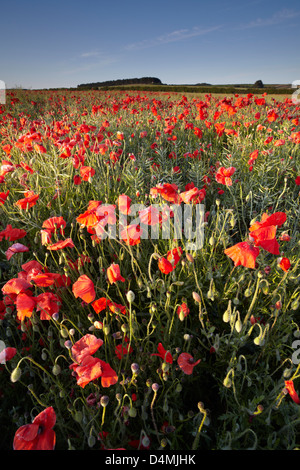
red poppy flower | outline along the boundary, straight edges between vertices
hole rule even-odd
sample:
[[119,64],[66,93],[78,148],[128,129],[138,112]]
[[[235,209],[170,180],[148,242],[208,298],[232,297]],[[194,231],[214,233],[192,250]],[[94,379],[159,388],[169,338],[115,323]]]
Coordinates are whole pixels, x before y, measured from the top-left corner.
[[134,246],[140,243],[141,239],[141,234],[142,236],[143,231],[138,224],[131,224],[126,226],[122,231],[121,229],[120,238],[124,241],[125,241],[127,245]]
[[117,314],[120,313],[124,315],[126,314],[126,307],[121,304],[119,304],[115,302],[109,302],[108,306],[110,311],[113,313]]
[[175,248],[167,252],[167,260],[172,263],[175,268],[180,259],[183,252],[182,248],[180,247],[175,247]]
[[16,228],[12,228],[12,227],[9,223],[4,230],[0,232],[0,240],[1,242],[4,237],[6,239],[4,240],[15,241],[26,236],[27,232],[25,230]]
[[262,227],[265,227],[273,225],[276,226],[280,226],[284,224],[287,218],[286,214],[283,212],[276,212],[273,214],[269,215],[266,213],[263,214],[260,222],[256,222],[250,226],[249,230],[251,232],[258,229]]
[[88,181],[95,173],[95,169],[89,166],[82,166],[80,169],[80,174],[82,178],[83,181]]
[[22,292],[24,292],[28,289],[32,287],[30,283],[23,279],[19,278],[11,278],[2,288],[2,290],[3,294],[7,295],[12,294],[16,294],[16,295]]
[[190,312],[190,311],[186,303],[185,302],[178,306],[177,310],[177,314],[180,320],[184,320],[184,319]]
[[154,353],[150,355],[153,356],[157,356],[161,358],[166,362],[172,364],[173,362],[173,358],[170,352],[165,350],[165,349],[162,344],[163,343],[159,343],[157,348],[158,352],[159,353]]
[[133,352],[133,348],[128,344],[120,344],[115,347],[115,353],[119,360],[120,360],[126,355]]
[[231,258],[234,262],[236,266],[242,265],[242,266],[254,269],[257,256],[259,255],[259,248],[253,246],[253,244],[247,241],[241,242],[235,245],[224,250],[224,253]]
[[122,214],[127,215],[131,214],[131,210],[130,206],[132,201],[131,198],[124,194],[123,194],[118,197],[118,204],[119,210]]
[[69,367],[74,370],[76,377],[78,385],[83,388],[89,383],[101,377],[101,383],[102,387],[109,387],[117,383],[118,379],[116,372],[112,369],[108,363],[106,363],[98,358],[95,358],[89,355],[85,355],[80,365],[74,363]]
[[24,245],[19,243],[16,243],[9,247],[8,250],[5,252],[7,260],[10,260],[12,256],[16,253],[24,252],[28,252],[29,250],[29,248],[28,247]]
[[125,279],[121,276],[120,271],[120,266],[117,264],[113,263],[107,270],[107,275],[109,283],[112,284],[118,281],[125,282]]
[[44,273],[38,270],[33,269],[29,272],[27,276],[27,280],[36,285],[40,287],[47,287],[55,284],[60,278],[60,274],[52,273]]
[[286,381],[285,382],[285,388],[287,389],[290,396],[295,403],[300,405],[300,400],[298,395],[296,391],[295,390],[294,384],[292,380],[288,380]]
[[75,245],[74,244],[71,238],[67,238],[66,240],[60,241],[48,246],[47,247],[48,250],[56,251],[61,249],[68,248],[74,248]]
[[181,200],[177,185],[168,183],[166,183],[162,185],[161,184],[155,187],[150,189],[150,195],[154,197],[158,196],[156,195],[161,195],[163,199],[164,199],[172,203],[179,204],[180,204]]
[[98,223],[99,219],[99,218],[95,212],[91,210],[88,210],[81,214],[75,220],[81,225],[89,227],[93,227],[94,226]]
[[196,362],[190,353],[181,353],[178,358],[177,362],[180,368],[185,374],[190,375],[193,373],[193,368],[202,361],[199,358]]
[[215,176],[217,182],[219,183],[227,186],[231,186],[232,185],[232,181],[230,177],[233,175],[236,170],[236,168],[232,167],[228,168],[222,167],[220,167],[217,172]]
[[191,202],[198,202],[199,198],[199,196],[205,196],[204,192],[203,191],[205,190],[200,190],[196,187],[194,187],[190,189],[180,193],[181,200],[185,203],[188,204]]
[[160,271],[164,274],[168,274],[174,270],[172,263],[165,258],[163,257],[161,257],[158,261],[158,267]]
[[109,305],[111,301],[110,300],[105,298],[106,297],[103,297],[96,300],[91,304],[96,313],[98,314],[102,311],[106,309]]
[[279,245],[276,239],[276,225],[271,225],[269,226],[263,226],[257,229],[250,232],[251,236],[254,240],[256,246],[260,246],[267,251],[278,256],[279,252]]
[[285,257],[284,257],[282,259],[281,257],[279,264],[278,262],[278,266],[284,271],[287,272],[290,268],[291,264],[289,259]]
[[13,446],[13,450],[54,450],[56,440],[56,436],[53,428],[56,421],[56,415],[52,407],[48,407],[36,416],[31,424],[21,426],[16,432],[14,437]]
[[17,352],[16,348],[12,347],[7,347],[0,351],[0,364],[4,364],[15,356]]
[[72,287],[72,291],[74,295],[76,298],[80,298],[87,303],[90,303],[94,301],[96,295],[93,282],[91,281],[87,275],[81,275],[78,279],[73,285]]
[[87,334],[84,336],[73,345],[71,349],[73,359],[80,364],[86,355],[87,356],[94,354],[102,345],[103,343],[103,340],[91,334]]
[[10,191],[8,189],[6,193],[4,192],[0,192],[0,204],[4,204],[4,203],[6,200],[8,196]]
[[153,226],[157,224],[160,220],[160,213],[159,209],[153,206],[150,206],[145,209],[139,211],[139,216],[141,223],[146,225]]
[[34,193],[33,191],[27,191],[24,193],[25,197],[25,198],[18,200],[15,204],[21,209],[25,210],[30,208],[34,206],[39,198],[39,195]]
[[19,293],[16,299],[17,316],[20,321],[24,321],[26,317],[30,318],[34,309],[36,306],[36,299],[31,295],[26,294],[28,293],[22,292],[20,293]]
[[53,217],[48,219],[43,222],[42,227],[43,229],[47,230],[50,234],[54,234],[58,229],[62,236],[63,234],[64,236],[64,228],[66,227],[66,223],[62,216],[58,217]]
[[300,176],[297,176],[295,180],[295,184],[298,185],[300,185]]
[[50,320],[51,317],[55,314],[59,312],[61,303],[61,300],[58,295],[55,294],[51,292],[46,292],[39,294],[36,298],[37,307],[36,308],[37,311],[40,311],[40,319],[43,320]]

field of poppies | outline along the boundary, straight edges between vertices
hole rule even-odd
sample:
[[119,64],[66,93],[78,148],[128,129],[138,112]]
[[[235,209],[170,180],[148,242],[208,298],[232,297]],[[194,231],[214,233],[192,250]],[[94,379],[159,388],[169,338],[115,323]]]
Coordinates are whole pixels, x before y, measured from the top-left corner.
[[[300,107],[290,97],[262,95],[189,95],[137,91],[11,90],[6,93],[6,104],[0,105],[0,141],[1,157],[0,180],[0,423],[1,427],[0,448],[8,450],[113,450],[288,450],[300,448],[300,316],[300,222]],[[202,244],[195,243],[197,230],[202,234]],[[199,207],[203,217],[196,217]],[[180,217],[184,210],[190,217]]]

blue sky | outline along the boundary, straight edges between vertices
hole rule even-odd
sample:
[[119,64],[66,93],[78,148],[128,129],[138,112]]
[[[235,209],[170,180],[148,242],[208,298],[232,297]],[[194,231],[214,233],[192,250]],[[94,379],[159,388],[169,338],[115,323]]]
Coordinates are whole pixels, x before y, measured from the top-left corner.
[[0,8],[1,20],[0,77],[6,84],[7,88],[18,86],[36,89],[62,87],[75,87],[79,84],[126,78],[155,77],[168,84],[192,84],[204,82],[213,84],[252,83],[259,79],[266,83],[290,83],[300,79],[300,0],[293,0],[286,3],[276,0],[221,1],[217,0],[170,0],[132,1],[128,0],[84,1],[54,0],[50,2],[11,0],[2,4]]

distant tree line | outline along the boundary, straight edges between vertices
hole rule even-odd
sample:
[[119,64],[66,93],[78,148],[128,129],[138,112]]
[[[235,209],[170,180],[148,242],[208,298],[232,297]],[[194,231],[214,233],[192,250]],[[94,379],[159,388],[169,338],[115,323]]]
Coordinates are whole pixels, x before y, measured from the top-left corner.
[[85,84],[81,84],[76,88],[93,89],[97,89],[100,87],[116,86],[129,85],[136,85],[140,84],[144,85],[153,85],[157,84],[161,85],[162,84],[161,80],[155,77],[143,77],[141,78],[119,79],[100,82],[90,83]]

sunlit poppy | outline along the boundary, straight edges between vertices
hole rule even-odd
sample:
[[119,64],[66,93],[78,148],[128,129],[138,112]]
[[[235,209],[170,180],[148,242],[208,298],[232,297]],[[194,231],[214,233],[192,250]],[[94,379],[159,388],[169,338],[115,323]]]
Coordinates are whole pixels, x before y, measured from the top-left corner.
[[130,206],[132,201],[131,198],[124,194],[123,194],[118,197],[118,207],[120,212],[125,215],[129,215],[131,213],[131,209]]
[[87,303],[89,303],[93,302],[96,296],[94,285],[93,281],[86,275],[84,274],[79,277],[72,287],[72,291],[74,295],[76,298],[80,298]]
[[56,435],[53,429],[56,422],[56,415],[52,407],[48,407],[36,416],[31,424],[27,424],[22,426],[16,431],[13,442],[13,450],[54,450],[56,439]]
[[24,321],[25,317],[26,317],[30,318],[36,306],[36,300],[32,295],[28,295],[28,294],[24,292],[22,293],[23,292],[19,293],[16,300],[17,316],[20,321]]
[[282,270],[286,272],[290,269],[291,265],[290,260],[288,258],[284,257],[282,258],[281,258],[278,264],[278,265]]
[[60,241],[48,246],[47,247],[48,250],[55,251],[66,248],[74,248],[75,245],[74,244],[71,238],[67,238],[67,239]]
[[235,173],[236,169],[237,168],[231,167],[227,168],[223,167],[220,167],[215,175],[216,181],[221,184],[228,186],[230,186],[232,185],[232,181],[231,176]]
[[28,209],[32,207],[36,204],[38,199],[39,199],[39,195],[34,193],[33,191],[27,191],[24,193],[25,197],[25,198],[19,200],[15,203],[19,208],[24,210]]
[[124,282],[125,282],[124,276],[123,278],[121,275],[120,271],[120,267],[118,264],[112,263],[107,270],[107,275],[109,283],[112,284],[119,281]]
[[94,354],[102,345],[103,344],[103,340],[91,334],[87,334],[84,336],[73,345],[71,349],[72,355],[73,358],[76,362],[81,363],[85,356]]
[[164,183],[150,189],[150,195],[154,197],[158,196],[156,195],[161,195],[162,198],[172,203],[179,204],[181,203],[180,195],[178,192],[178,186],[174,184],[166,183]]
[[109,387],[114,384],[118,382],[118,377],[115,371],[111,368],[109,364],[101,360],[90,355],[85,355],[80,365],[73,363],[70,367],[75,373],[78,385],[83,388],[89,383],[101,377],[101,383],[102,387]]
[[64,235],[64,229],[66,226],[66,221],[62,218],[64,217],[58,216],[60,217],[52,217],[44,221],[42,225],[42,228],[46,230],[51,234],[53,234],[59,231],[61,235]]
[[136,245],[140,243],[143,230],[141,229],[139,224],[130,224],[125,227],[120,233],[120,239],[121,239],[126,242],[126,244],[132,246]]
[[0,192],[0,204],[4,204],[4,203],[6,200],[10,192],[8,189],[6,192]]
[[102,311],[106,309],[109,305],[110,304],[110,300],[105,298],[106,297],[102,297],[96,300],[91,304],[96,313],[98,314]]
[[196,361],[195,361],[192,355],[188,353],[181,353],[178,358],[177,362],[181,370],[187,375],[191,375],[193,372],[194,367],[201,362],[201,358]]
[[89,166],[82,166],[80,169],[80,175],[83,181],[89,181],[90,178],[95,175],[95,169]]
[[160,271],[164,274],[168,274],[173,271],[173,264],[164,257],[160,257],[158,261],[158,267]]
[[19,278],[13,278],[8,281],[4,285],[1,290],[2,290],[3,294],[18,294],[22,292],[24,292],[28,289],[32,287],[30,283],[23,279]]
[[251,242],[246,241],[244,242],[240,242],[235,245],[224,250],[224,253],[231,258],[234,262],[235,266],[241,265],[250,268],[255,269],[256,258],[259,254],[259,248],[254,246]]
[[295,389],[293,380],[288,380],[286,381],[285,382],[285,387],[287,390],[289,394],[292,399],[296,404],[300,405],[300,399]]
[[9,223],[4,230],[0,232],[0,241],[4,238],[6,239],[4,240],[15,241],[26,236],[27,232],[25,230],[16,228],[12,228],[12,227]]
[[51,317],[55,314],[59,312],[61,303],[61,300],[58,295],[52,292],[45,292],[40,294],[35,298],[37,306],[36,305],[36,310],[40,312],[40,319],[43,320],[50,320]]

